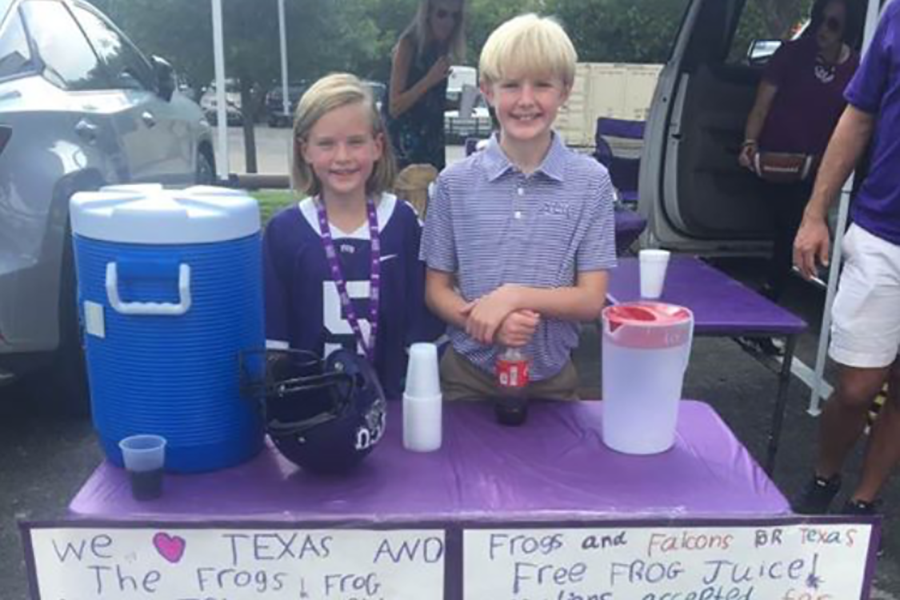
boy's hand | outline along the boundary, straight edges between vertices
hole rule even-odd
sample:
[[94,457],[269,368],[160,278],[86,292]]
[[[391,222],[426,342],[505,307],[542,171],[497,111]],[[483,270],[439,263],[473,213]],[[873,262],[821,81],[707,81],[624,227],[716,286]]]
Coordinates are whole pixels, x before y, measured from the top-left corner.
[[494,337],[506,317],[518,308],[517,304],[519,291],[517,286],[509,285],[503,285],[468,307],[467,313],[466,332],[469,336],[483,344],[491,346],[494,342]]
[[532,310],[520,310],[510,313],[503,321],[496,335],[496,340],[498,343],[508,347],[522,347],[528,344],[536,331],[540,321],[540,315]]

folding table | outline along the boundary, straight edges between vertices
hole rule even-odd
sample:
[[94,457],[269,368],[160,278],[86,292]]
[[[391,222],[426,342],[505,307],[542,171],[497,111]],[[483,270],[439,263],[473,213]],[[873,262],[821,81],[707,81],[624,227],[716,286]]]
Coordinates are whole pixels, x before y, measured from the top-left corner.
[[[772,474],[774,468],[786,406],[792,364],[797,337],[808,328],[805,321],[696,257],[672,255],[669,263],[661,301],[688,307],[693,312],[695,321],[695,335],[717,337],[758,336],[785,338],[785,352],[778,376],[778,389],[770,428],[765,466],[766,473]],[[607,298],[612,304],[641,300],[638,258],[622,258],[611,274]]]
[[415,453],[403,450],[400,402],[389,403],[386,435],[376,449],[350,477],[318,477],[306,474],[268,445],[256,459],[234,468],[206,474],[167,475],[161,499],[142,503],[131,498],[126,472],[104,461],[70,503],[70,517],[93,519],[188,521],[235,519],[281,519],[306,523],[331,522],[395,524],[426,521],[434,523],[590,520],[636,516],[670,518],[703,517],[758,517],[790,514],[786,500],[710,406],[693,400],[681,402],[675,444],[670,451],[654,456],[629,456],[609,450],[601,441],[602,403],[594,401],[536,403],[531,407],[526,424],[517,428],[498,425],[489,402],[444,403],[443,446],[434,453]]
[[[785,498],[708,404],[681,400],[674,447],[651,457],[624,455],[607,449],[601,439],[603,402],[535,402],[523,427],[499,426],[489,402],[445,403],[444,443],[437,452],[420,454],[403,450],[401,403],[390,403],[385,437],[354,473],[337,477],[317,477],[304,473],[267,444],[257,457],[239,466],[207,474],[167,475],[160,500],[134,502],[123,470],[103,462],[72,501],[67,519],[21,524],[32,590],[47,590],[47,600],[94,589],[96,597],[146,597],[143,591],[159,585],[172,597],[262,597],[279,597],[377,597],[381,585],[410,597],[453,600],[496,597],[493,592],[520,584],[553,594],[527,597],[589,597],[565,592],[612,588],[623,569],[693,569],[692,578],[677,589],[681,596],[699,586],[734,598],[737,587],[750,594],[762,580],[709,581],[710,559],[746,568],[756,560],[770,577],[769,554],[778,570],[769,587],[780,593],[801,580],[784,580],[785,564],[808,561],[811,568],[851,574],[848,593],[833,597],[864,597],[874,571],[878,526],[859,516],[846,523],[815,521],[793,515]],[[801,544],[811,523],[840,532],[850,523],[865,541],[839,555]],[[556,565],[578,578],[537,580]],[[785,551],[760,545],[760,533],[781,545],[781,535],[791,536]],[[642,591],[632,597],[648,597],[641,575],[618,583]],[[542,558],[547,542],[568,544],[566,551]],[[519,545],[494,564],[492,549],[508,545]],[[695,559],[699,543],[719,544]],[[352,592],[374,582],[371,593]],[[346,579],[366,585],[344,588]],[[590,568],[592,579],[579,583]]]
[[[632,522],[636,529],[718,526],[755,527],[785,524],[794,518],[784,497],[709,405],[694,401],[681,401],[674,447],[654,456],[629,456],[607,449],[602,441],[602,401],[534,402],[524,425],[515,428],[497,424],[490,402],[444,403],[443,444],[435,453],[413,453],[403,449],[401,402],[389,402],[386,433],[374,451],[352,474],[335,477],[312,476],[290,463],[268,443],[256,458],[237,467],[206,474],[166,475],[161,499],[137,503],[132,499],[125,471],[108,463],[101,464],[70,504],[68,518],[45,526],[75,533],[58,533],[57,549],[78,539],[77,527],[103,532],[115,531],[116,544],[134,544],[135,557],[151,541],[170,562],[180,560],[185,538],[170,537],[184,530],[263,531],[267,541],[278,531],[335,532],[334,538],[388,532],[433,531],[445,541],[442,599],[457,600],[464,598],[464,540],[468,533],[486,529],[563,531],[627,529]],[[223,572],[263,568],[270,562],[250,557],[247,567],[231,561]],[[200,547],[214,555],[224,536],[215,534]],[[59,560],[43,539],[42,566]],[[26,549],[34,548],[41,524],[26,534]],[[186,593],[198,585],[191,570],[183,588]],[[302,573],[305,565],[289,559],[292,569]],[[77,578],[78,564],[65,572]],[[167,576],[175,567],[163,566]],[[435,598],[434,589],[422,597]]]

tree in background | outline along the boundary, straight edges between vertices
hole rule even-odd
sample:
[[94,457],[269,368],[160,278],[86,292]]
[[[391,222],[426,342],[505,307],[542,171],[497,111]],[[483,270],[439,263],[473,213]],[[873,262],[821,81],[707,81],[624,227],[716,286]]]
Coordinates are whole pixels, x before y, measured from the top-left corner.
[[[198,89],[212,82],[214,70],[212,43],[211,3],[207,1],[161,0],[95,0],[95,4],[115,21],[137,45],[147,52],[165,57]],[[265,95],[280,79],[281,68],[279,42],[277,0],[224,0],[223,5],[224,46],[227,77],[236,80],[241,94],[241,106],[244,128],[246,172],[257,172],[256,147],[253,125],[260,115]],[[324,72],[339,68],[347,52],[346,45],[339,46],[340,52],[325,40],[352,39],[363,40],[362,35],[349,35],[341,29],[344,1],[318,0],[289,0],[286,4],[286,17],[289,28],[288,45],[292,80],[313,78]]]
[[552,13],[545,8],[546,0],[468,0],[467,43],[467,62],[472,65],[477,66],[481,48],[492,31],[502,23],[517,15],[530,12],[545,14]]
[[579,53],[579,60],[589,62],[663,63],[666,59],[688,0],[547,0],[547,12],[556,16],[563,22]]
[[[688,4],[688,0],[546,0],[546,13],[558,16],[565,26],[578,50],[580,60],[590,62],[665,63]],[[732,46],[745,51],[753,39],[783,39],[808,13],[812,0],[748,0],[739,28]]]
[[[569,32],[583,61],[608,62],[660,63],[665,61],[689,0],[468,0],[468,64],[477,65],[480,49],[490,32],[505,20],[526,11],[558,16]],[[389,78],[392,47],[413,16],[419,0],[285,0],[288,34],[289,78],[292,82],[311,81],[331,71],[346,71],[385,83]],[[210,0],[92,0],[96,5],[113,19],[144,51],[166,57],[196,90],[209,84],[214,75]],[[256,153],[253,125],[260,113],[265,93],[281,83],[277,0],[223,0],[223,12],[227,77],[237,79],[241,93],[247,172],[256,172]],[[752,38],[782,38],[807,12],[812,0],[748,0],[747,13],[742,19],[733,48],[745,49]]]

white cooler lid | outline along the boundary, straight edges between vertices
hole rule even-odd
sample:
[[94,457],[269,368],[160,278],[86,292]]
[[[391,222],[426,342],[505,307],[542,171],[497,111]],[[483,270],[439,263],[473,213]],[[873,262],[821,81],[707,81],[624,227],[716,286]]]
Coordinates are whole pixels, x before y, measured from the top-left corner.
[[196,186],[180,190],[165,189],[159,184],[109,185],[96,192],[80,192],[71,197],[70,214],[73,233],[82,237],[103,241],[161,245],[171,245],[218,242],[244,238],[260,231],[259,209],[256,200],[241,190],[208,186]]

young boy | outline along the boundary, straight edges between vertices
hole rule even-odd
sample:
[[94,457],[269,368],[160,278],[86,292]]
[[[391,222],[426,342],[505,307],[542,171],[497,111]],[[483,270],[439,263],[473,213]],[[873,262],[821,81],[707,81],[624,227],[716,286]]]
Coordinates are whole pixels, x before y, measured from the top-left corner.
[[493,371],[498,351],[504,347],[521,348],[532,361],[527,398],[575,399],[578,379],[569,354],[578,342],[578,322],[596,320],[604,306],[608,269],[615,266],[613,188],[605,168],[593,159],[568,150],[552,127],[559,108],[567,99],[573,83],[577,55],[569,38],[555,21],[530,14],[511,19],[494,31],[486,42],[480,60],[480,89],[497,114],[501,129],[485,149],[442,171],[430,204],[422,242],[421,258],[427,262],[426,300],[432,310],[449,324],[450,347],[440,363],[444,399],[485,398],[501,394]]

